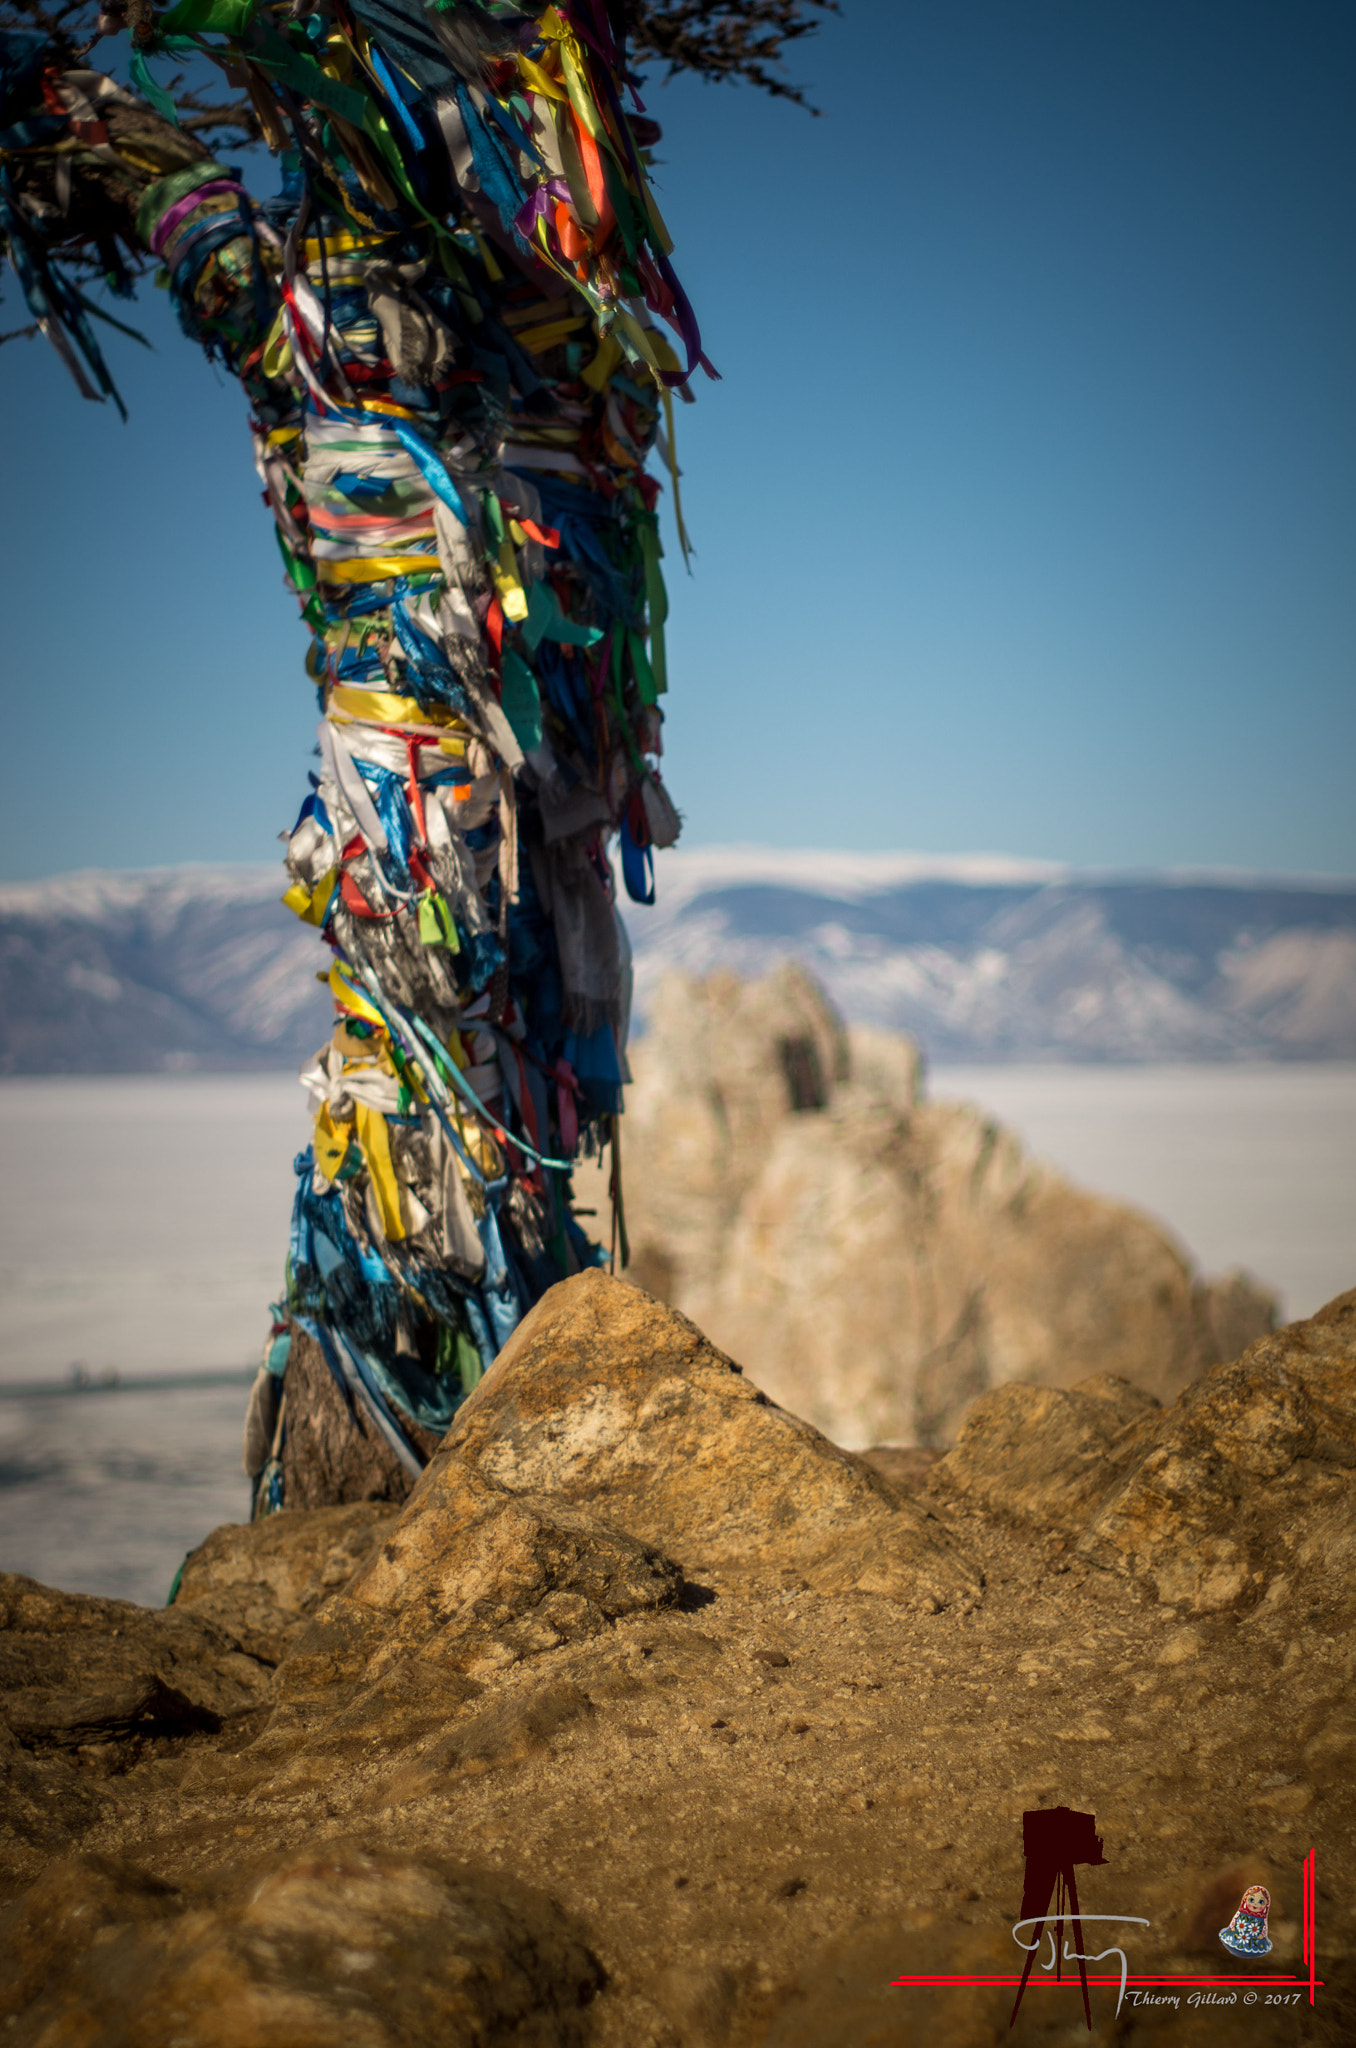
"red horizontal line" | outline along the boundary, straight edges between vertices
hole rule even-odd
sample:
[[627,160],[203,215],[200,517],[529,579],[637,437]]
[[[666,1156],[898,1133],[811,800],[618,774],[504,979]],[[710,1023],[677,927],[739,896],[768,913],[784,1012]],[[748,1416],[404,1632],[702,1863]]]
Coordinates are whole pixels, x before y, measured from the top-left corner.
[[[1206,1988],[1235,1988],[1245,1986],[1304,1989],[1310,1985],[1307,1978],[1275,1976],[1240,1977],[1171,1975],[1159,1976],[1129,1976],[1124,1979],[1127,1987],[1178,1985]],[[938,1973],[900,1976],[890,1981],[889,1988],[953,1985],[1002,1987],[1020,1985],[1019,1974],[986,1976]],[[1048,1977],[1028,1979],[1028,1988],[1069,1988],[1081,1985],[1077,1971],[1057,1979]],[[1120,1975],[1089,1975],[1086,1980],[1089,1986],[1120,1986]],[[1321,1987],[1325,1980],[1315,1980],[1316,1986]]]

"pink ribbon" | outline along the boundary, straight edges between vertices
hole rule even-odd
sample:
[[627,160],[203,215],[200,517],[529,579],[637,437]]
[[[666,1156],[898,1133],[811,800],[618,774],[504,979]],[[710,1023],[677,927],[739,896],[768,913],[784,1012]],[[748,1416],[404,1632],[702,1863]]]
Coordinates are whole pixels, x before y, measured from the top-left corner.
[[157,223],[151,237],[151,250],[157,256],[162,254],[165,245],[174,230],[185,218],[208,198],[229,193],[235,195],[239,201],[245,197],[242,186],[232,180],[216,180],[199,187],[169,208]]

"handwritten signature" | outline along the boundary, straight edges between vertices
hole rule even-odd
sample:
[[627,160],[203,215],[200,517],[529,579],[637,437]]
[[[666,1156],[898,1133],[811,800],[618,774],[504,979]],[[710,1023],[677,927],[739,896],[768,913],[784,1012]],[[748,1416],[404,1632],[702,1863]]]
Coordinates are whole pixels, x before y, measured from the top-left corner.
[[[1042,1925],[1050,1941],[1050,1959],[1038,1965],[1045,1971],[1055,1969],[1057,1961],[1056,1928],[1076,1920],[1079,1924],[1110,1923],[1136,1924],[1147,1928],[1152,1924],[1148,1919],[1129,1915],[1094,1915],[1065,1911],[1053,1915],[1034,1914],[1015,1923],[1012,1930],[1015,1943],[1030,1955],[1040,1946]],[[1097,1962],[1113,1955],[1120,1959],[1120,1987],[1116,2012],[1118,2016],[1125,1996],[1128,1969],[1126,1953],[1118,1947],[1111,1947],[1094,1955],[1070,1949],[1066,1939],[1063,1946],[1063,1961]],[[1026,1943],[1020,1930],[1033,1926],[1038,1929],[1035,1940]]]

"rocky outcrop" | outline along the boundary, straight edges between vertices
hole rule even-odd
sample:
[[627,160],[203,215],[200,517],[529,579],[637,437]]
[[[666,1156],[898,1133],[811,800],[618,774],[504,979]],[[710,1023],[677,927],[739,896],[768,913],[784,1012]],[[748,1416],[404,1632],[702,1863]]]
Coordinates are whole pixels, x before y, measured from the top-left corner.
[[[1025,1155],[1015,1138],[972,1107],[924,1099],[915,1048],[887,1033],[844,1028],[815,983],[789,965],[762,981],[668,979],[655,994],[647,1037],[636,1047],[623,1136],[633,1279],[687,1312],[773,1396],[841,1443],[947,1446],[968,1404],[987,1390],[1018,1380],[1067,1389],[1096,1373],[1120,1376],[1163,1401],[1273,1326],[1275,1301],[1243,1276],[1203,1283],[1180,1248],[1148,1217],[1079,1189]],[[580,1198],[607,1213],[602,1179]]]
[[1016,1384],[982,1397],[970,1411],[955,1449],[938,1464],[928,1483],[933,1491],[955,1490],[993,1510],[1061,1528],[1092,1563],[1147,1578],[1160,1598],[1197,1614],[1277,1609],[1302,1601],[1308,1613],[1346,1627],[1356,1620],[1356,1296],[1353,1290],[1311,1317],[1259,1340],[1237,1362],[1207,1372],[1166,1411],[1123,1383],[1094,1378],[1067,1392]]
[[935,1521],[893,1490],[870,1465],[839,1450],[804,1421],[772,1404],[688,1319],[593,1272],[552,1289],[519,1329],[458,1415],[438,1462],[463,1459],[507,1487],[540,1489],[555,1499],[583,1504],[610,1525],[675,1550],[690,1571],[754,1563],[774,1547],[782,1563],[825,1591],[872,1590],[950,1601],[977,1595],[979,1576]]
[[337,1841],[278,1855],[189,1884],[172,1885],[103,1856],[55,1864],[18,1910],[8,1930],[11,1958],[0,2000],[13,2041],[98,2041],[102,2048],[167,2048],[170,2041],[277,2048],[340,2042],[380,2048],[439,2042],[581,2048],[588,2038],[587,2007],[603,1985],[603,1970],[560,1908],[528,1887],[432,1856]]
[[[815,2048],[841,2040],[920,2040],[960,2048],[1007,2042],[1011,1985],[891,1987],[896,1975],[1013,1973],[1024,1809],[1060,1803],[1095,1812],[1107,1863],[1079,1874],[1084,1912],[1140,1916],[1122,1935],[1134,1973],[1234,1971],[1217,1938],[1246,1883],[1270,1888],[1273,1971],[1301,1970],[1301,1858],[1317,1848],[1319,2003],[1252,2011],[1246,2035],[1262,2048],[1345,2041],[1356,2013],[1356,1908],[1340,1876],[1356,1824],[1349,1592],[1356,1434],[1356,1294],[1214,1371],[1170,1408],[1104,1374],[1070,1390],[1006,1386],[983,1397],[949,1455],[847,1454],[770,1401],[681,1314],[590,1272],[551,1291],[486,1376],[408,1502],[300,1511],[216,1533],[188,1560],[175,1606],[158,1613],[0,1578],[0,2024],[15,2048],[681,2048]],[[1241,2015],[1139,2007],[1115,2017],[1115,1990],[1096,1986],[1093,2042],[1233,2042]],[[1063,2039],[1077,2005],[1042,1984],[1018,2021],[1028,2039]],[[1229,1604],[1220,1572],[1247,1566]]]
[[290,1507],[255,1524],[246,1544],[233,1524],[213,1532],[185,1561],[174,1600],[176,1614],[188,1611],[224,1626],[249,1653],[276,1665],[324,1599],[348,1583],[399,1511],[394,1504],[379,1501],[319,1508],[306,1512]]
[[22,1742],[71,1751],[89,1743],[215,1731],[261,1704],[267,1694],[267,1668],[234,1635],[192,1612],[143,1610],[132,1603],[61,1593],[19,1576],[0,1574],[0,1689],[5,1723]]

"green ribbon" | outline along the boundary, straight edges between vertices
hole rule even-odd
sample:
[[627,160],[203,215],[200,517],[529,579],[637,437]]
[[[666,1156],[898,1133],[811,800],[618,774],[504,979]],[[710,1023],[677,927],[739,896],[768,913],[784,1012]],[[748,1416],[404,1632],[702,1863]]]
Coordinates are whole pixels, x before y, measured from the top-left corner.
[[497,552],[502,545],[506,532],[501,506],[497,494],[487,490],[481,494],[481,498],[487,529],[493,545],[493,551]]
[[627,629],[626,637],[638,694],[645,705],[652,706],[657,702],[658,690],[655,677],[642,635],[633,629]]
[[160,28],[171,33],[220,33],[232,38],[239,38],[248,27],[258,10],[259,0],[178,0],[161,19]]
[[565,617],[553,588],[545,580],[531,585],[528,597],[528,614],[520,630],[521,645],[531,654],[543,639],[589,648],[597,644],[604,636],[601,628],[581,625]]
[[501,702],[503,711],[521,748],[526,753],[539,745],[542,738],[542,714],[539,687],[530,667],[514,649],[507,649],[503,656],[501,670]]
[[137,236],[148,248],[156,225],[169,208],[202,185],[231,177],[229,170],[214,160],[197,163],[160,179],[148,187],[139,205],[136,220]]
[[418,927],[421,943],[426,947],[443,947],[455,954],[460,951],[460,940],[454,920],[443,898],[431,890],[421,897],[418,908]]
[[624,643],[624,629],[618,627],[614,633],[611,658],[611,675],[620,726],[633,762],[642,779],[648,772],[635,740],[625,706],[623,690]]
[[[271,26],[261,24],[255,45],[247,54],[260,69],[290,87],[306,102],[326,107],[356,128],[373,134],[373,140],[379,140],[369,121],[369,114],[380,120],[379,112],[366,92],[329,77],[313,59],[296,50]],[[231,4],[231,0],[211,0],[211,4]]]

